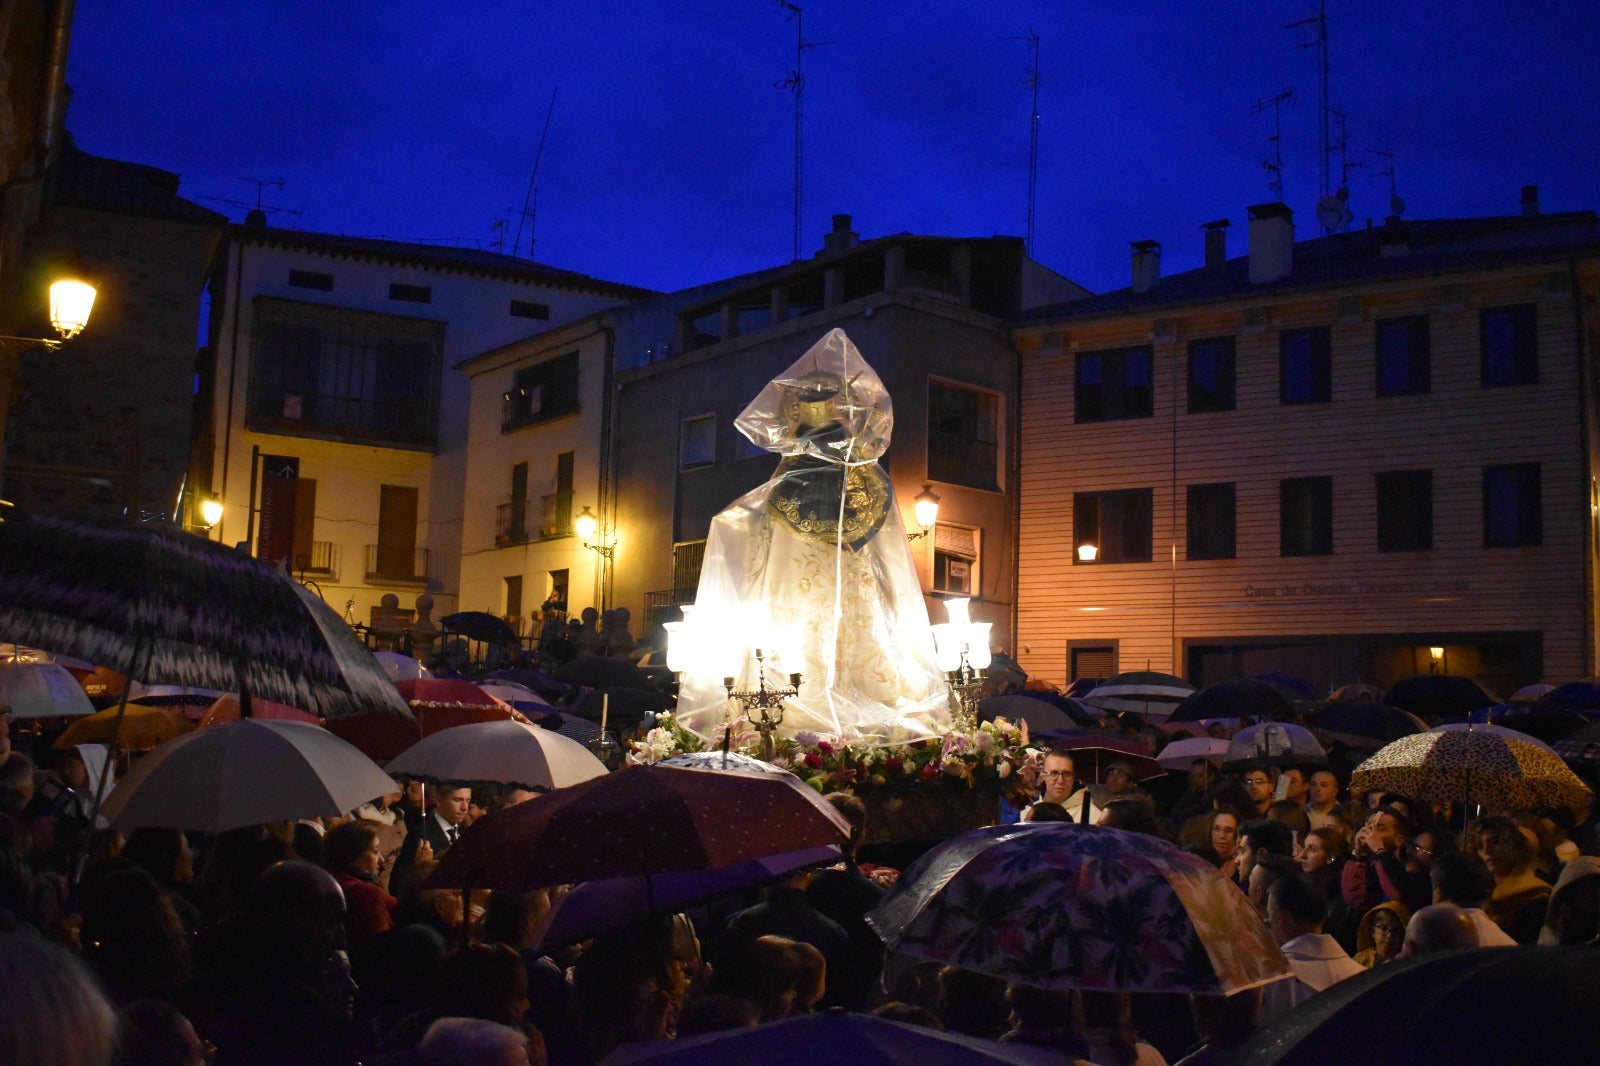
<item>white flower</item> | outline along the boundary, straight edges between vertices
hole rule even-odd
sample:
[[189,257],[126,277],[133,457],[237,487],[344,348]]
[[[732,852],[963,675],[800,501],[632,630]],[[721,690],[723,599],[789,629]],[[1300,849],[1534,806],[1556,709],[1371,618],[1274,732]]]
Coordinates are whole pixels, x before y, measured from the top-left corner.
[[1012,771],[1012,766],[1009,761],[1002,759],[997,766],[997,778],[1004,779],[1010,775]]

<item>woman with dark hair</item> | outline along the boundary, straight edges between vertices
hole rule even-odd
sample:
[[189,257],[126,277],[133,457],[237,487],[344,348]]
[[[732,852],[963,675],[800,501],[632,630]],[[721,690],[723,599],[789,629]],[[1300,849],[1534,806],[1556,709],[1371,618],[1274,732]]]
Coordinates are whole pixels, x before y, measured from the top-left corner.
[[1218,807],[1211,812],[1207,821],[1206,843],[1192,851],[1220,870],[1231,880],[1237,874],[1237,861],[1236,857],[1240,816],[1234,808]]
[[1120,829],[1156,837],[1161,835],[1152,804],[1145,798],[1120,798],[1109,801],[1103,808],[1097,825]]
[[145,827],[133,830],[122,847],[121,856],[150,874],[162,888],[188,931],[192,934],[199,931],[203,923],[201,912],[190,894],[193,888],[194,870],[194,856],[185,833],[181,829]]
[[399,906],[398,900],[381,887],[378,880],[386,860],[380,846],[378,828],[376,824],[354,819],[329,831],[323,843],[323,864],[338,880],[346,896],[348,941],[353,949],[359,949],[377,936],[394,928]]
[[1478,820],[1469,830],[1469,839],[1475,835],[1477,853],[1487,867],[1494,882],[1494,889],[1483,909],[1488,916],[1519,944],[1528,945],[1537,943],[1552,887],[1533,872],[1536,856],[1535,846],[1511,819],[1503,817],[1487,817]]
[[99,976],[111,998],[119,1004],[148,996],[171,1001],[186,989],[194,974],[190,937],[159,884],[143,869],[131,867],[109,872],[86,893],[82,902],[81,939],[84,959]]

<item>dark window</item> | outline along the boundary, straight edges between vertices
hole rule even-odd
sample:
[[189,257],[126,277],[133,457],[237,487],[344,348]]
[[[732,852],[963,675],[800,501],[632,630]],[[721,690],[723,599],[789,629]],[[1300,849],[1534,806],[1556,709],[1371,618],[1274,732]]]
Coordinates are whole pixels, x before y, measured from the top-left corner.
[[550,316],[550,308],[548,304],[512,299],[510,303],[510,315],[514,317],[541,320],[548,320]]
[[323,291],[332,291],[334,286],[334,278],[332,274],[303,270],[290,270],[288,283],[292,286]]
[[682,420],[680,430],[680,471],[712,466],[715,461],[715,443],[716,421],[714,414],[706,414]]
[[1235,340],[1232,336],[1190,341],[1188,348],[1188,413],[1198,413],[1235,410]]
[[1323,403],[1331,401],[1331,335],[1328,326],[1283,331],[1280,337],[1280,402],[1285,405]]
[[1076,357],[1076,388],[1075,421],[1083,423],[1152,416],[1153,411],[1152,372],[1152,348],[1142,346],[1081,353]]
[[1187,487],[1187,560],[1231,559],[1236,557],[1236,487],[1234,483],[1193,484]]
[[251,343],[249,416],[251,428],[294,434],[308,432],[348,439],[429,446],[436,443],[444,324],[337,307],[260,296],[255,300]]
[[[1116,563],[1149,562],[1152,557],[1152,489],[1135,489],[1093,493],[1075,493],[1074,498],[1074,563]],[[1092,545],[1096,550],[1092,560],[1078,549]]]
[[1280,551],[1283,556],[1311,556],[1332,554],[1332,478],[1320,477],[1285,479],[1280,483]]
[[936,524],[934,528],[934,552],[933,589],[940,592],[972,596],[978,587],[978,531],[972,528]]
[[392,283],[389,288],[389,299],[396,301],[423,303],[431,303],[431,287]]
[[1481,317],[1482,383],[1483,387],[1499,387],[1538,383],[1538,357],[1536,333],[1536,308],[1531,303],[1482,310]]
[[1429,319],[1426,315],[1378,321],[1375,328],[1377,395],[1384,396],[1427,394],[1430,390],[1430,338]]
[[573,352],[516,371],[513,388],[502,396],[502,430],[506,431],[575,413],[579,410],[579,353]]
[[928,479],[987,490],[998,490],[998,446],[999,398],[992,393],[934,381],[929,383]]
[[1426,551],[1432,549],[1432,470],[1407,470],[1403,471],[1380,472],[1376,476],[1377,522],[1377,547],[1380,552]]
[[1542,542],[1541,470],[1538,462],[1489,466],[1483,467],[1483,506],[1484,544],[1485,548],[1539,546]]

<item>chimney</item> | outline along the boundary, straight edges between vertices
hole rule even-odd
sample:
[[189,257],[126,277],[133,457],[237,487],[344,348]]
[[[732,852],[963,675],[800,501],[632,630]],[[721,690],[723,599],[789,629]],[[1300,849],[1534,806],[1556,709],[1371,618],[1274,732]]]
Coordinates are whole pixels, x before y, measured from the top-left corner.
[[1540,204],[1537,185],[1524,185],[1521,191],[1521,213],[1525,216],[1536,216],[1540,214]]
[[823,246],[819,254],[821,256],[830,256],[842,253],[856,246],[859,242],[859,235],[850,229],[851,219],[850,214],[834,214],[832,218],[833,230],[825,236]]
[[1292,211],[1284,204],[1275,202],[1250,207],[1248,240],[1249,280],[1252,285],[1270,284],[1288,278],[1292,272],[1294,233]]
[[1137,293],[1145,293],[1155,286],[1160,277],[1160,244],[1152,239],[1132,243],[1132,290]]
[[1204,264],[1206,269],[1219,269],[1226,263],[1226,230],[1231,223],[1226,218],[1203,224],[1204,236]]

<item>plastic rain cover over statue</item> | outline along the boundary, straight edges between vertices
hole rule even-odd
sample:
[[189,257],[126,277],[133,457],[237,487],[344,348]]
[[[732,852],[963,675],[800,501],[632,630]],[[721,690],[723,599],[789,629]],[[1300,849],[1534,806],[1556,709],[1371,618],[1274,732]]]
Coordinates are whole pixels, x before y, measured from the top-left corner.
[[714,737],[734,706],[723,685],[723,676],[735,676],[741,692],[757,688],[756,649],[764,654],[768,687],[786,687],[790,673],[803,675],[798,696],[785,702],[780,734],[811,731],[856,743],[886,743],[939,734],[949,725],[948,689],[935,661],[935,647],[919,582],[890,481],[876,462],[889,446],[893,420],[890,399],[880,380],[842,330],[834,329],[761,392],[735,421],[738,429],[758,446],[783,456],[771,480],[736,501],[711,522],[695,605],[685,616],[701,653],[682,679],[678,719],[701,736]]

